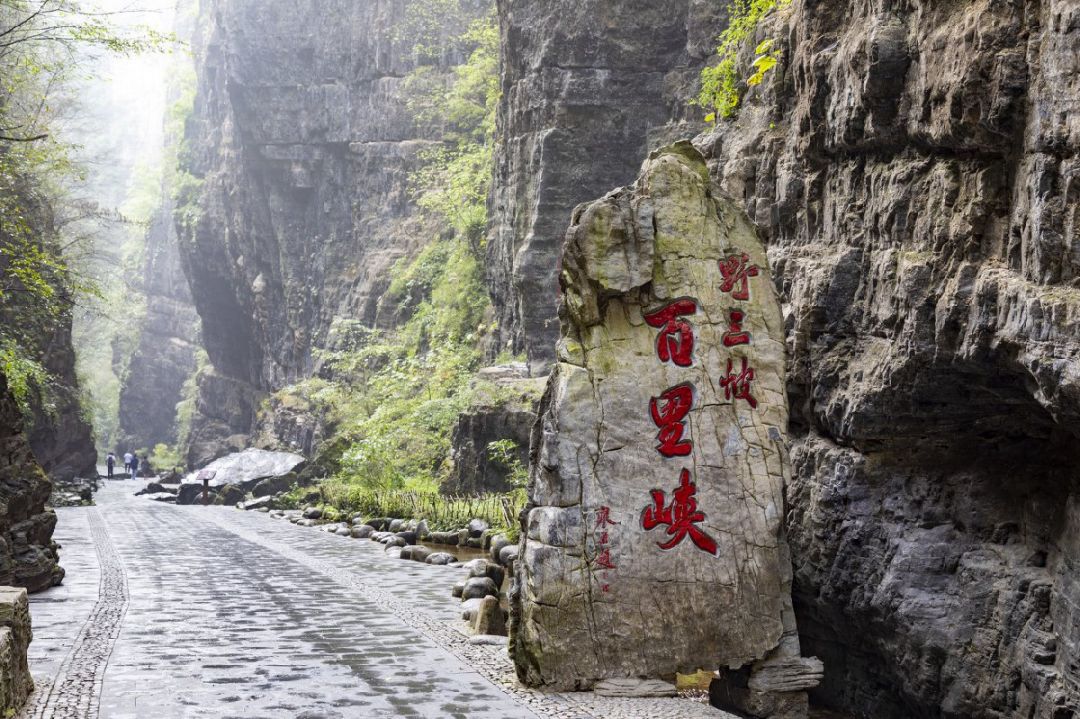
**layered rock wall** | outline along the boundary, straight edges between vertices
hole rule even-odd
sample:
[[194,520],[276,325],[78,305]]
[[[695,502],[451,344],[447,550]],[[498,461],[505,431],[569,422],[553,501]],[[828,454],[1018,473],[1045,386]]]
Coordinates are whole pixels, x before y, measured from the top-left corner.
[[49,389],[51,407],[45,408],[38,402],[28,436],[28,440],[38,462],[49,476],[64,481],[77,477],[97,477],[97,452],[94,445],[93,430],[83,415],[76,365],[76,359],[72,336],[72,318],[68,311],[45,326],[46,336],[40,338],[41,363],[55,380]]
[[[743,204],[766,238],[787,325],[794,477],[787,493],[788,524],[795,565],[795,600],[805,652],[823,657],[828,671],[817,699],[866,717],[1070,717],[1078,705],[1078,610],[1075,442],[1080,389],[1079,205],[1076,103],[1080,21],[1074,2],[831,3],[797,0],[746,44],[744,68],[756,39],[777,38],[785,56],[779,68],[745,100],[739,118],[698,139],[722,188]],[[538,357],[553,349],[555,250],[573,203],[626,182],[644,155],[647,134],[629,135],[616,120],[625,105],[604,38],[621,38],[616,49],[663,48],[674,17],[707,41],[724,27],[696,4],[652,3],[637,14],[618,12],[630,4],[503,3],[504,99],[491,245],[493,291],[510,344]],[[662,117],[662,102],[640,81],[634,94],[646,117]],[[585,175],[608,163],[625,163],[598,188]],[[647,28],[636,20],[657,13]]]
[[51,539],[56,523],[56,513],[44,507],[53,486],[35,458],[23,429],[22,418],[18,407],[8,391],[6,378],[0,374],[0,585],[22,586],[33,593],[62,582],[64,571],[58,564],[57,546]]
[[781,42],[785,60],[764,86],[747,97],[738,119],[699,139],[720,184],[744,205],[765,235],[785,308],[790,356],[794,480],[788,489],[789,530],[795,565],[795,601],[805,650],[826,660],[826,680],[817,697],[831,705],[871,717],[1069,717],[1080,707],[1080,613],[1077,443],[1080,414],[1080,124],[1075,111],[1080,91],[1080,6],[1061,1],[915,3],[797,2],[758,31]]
[[198,320],[187,283],[181,269],[175,227],[172,221],[172,201],[167,201],[155,215],[146,236],[144,284],[146,315],[138,334],[138,343],[129,363],[120,394],[120,414],[121,446],[125,448],[152,448],[159,443],[174,445],[178,438],[177,405],[183,398],[183,387],[196,371],[196,353],[199,341]]
[[[371,327],[392,321],[380,315],[379,302],[394,262],[414,253],[440,231],[418,221],[408,187],[409,174],[420,166],[422,151],[439,146],[441,127],[419,125],[406,105],[405,78],[422,60],[443,74],[465,58],[449,39],[460,35],[471,20],[490,10],[490,2],[468,0],[429,38],[430,29],[409,19],[425,7],[417,0],[344,1],[216,0],[203,4],[196,43],[198,78],[195,112],[188,126],[189,168],[200,185],[192,198],[177,210],[182,259],[202,323],[203,340],[214,369],[200,384],[200,412],[192,429],[203,459],[226,452],[225,436],[250,434],[257,407],[266,393],[308,376],[316,366],[312,348],[325,345],[335,317],[350,318]],[[437,49],[432,55],[415,52],[421,42]]]
[[501,0],[498,4],[502,50],[501,90],[494,188],[490,200],[491,227],[488,244],[489,284],[499,323],[499,348],[526,353],[534,374],[543,375],[552,363],[559,330],[557,318],[559,249],[574,206],[633,181],[647,152],[667,137],[690,135],[702,126],[692,122],[675,128],[668,125],[698,114],[686,106],[697,74],[714,48],[714,37],[726,3],[695,0]]

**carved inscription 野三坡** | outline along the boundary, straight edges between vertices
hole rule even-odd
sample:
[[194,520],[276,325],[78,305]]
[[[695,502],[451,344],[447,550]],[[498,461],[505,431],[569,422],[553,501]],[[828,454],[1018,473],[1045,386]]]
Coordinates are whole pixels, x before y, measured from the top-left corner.
[[[647,531],[666,526],[667,539],[656,543],[663,550],[673,549],[688,537],[699,550],[715,555],[718,550],[716,542],[699,525],[705,521],[705,513],[699,509],[696,497],[697,489],[690,469],[683,467],[679,474],[679,483],[669,503],[663,489],[651,489],[652,503],[644,508],[641,517],[642,527]],[[695,389],[690,381],[667,389],[649,401],[649,413],[658,430],[656,451],[666,460],[689,456],[693,449],[693,440],[687,423],[694,401]],[[689,318],[698,311],[698,302],[691,298],[680,298],[644,316],[647,324],[658,329],[656,352],[658,359],[685,368],[693,366],[694,328]],[[722,278],[720,290],[736,301],[747,302],[750,298],[750,278],[759,275],[758,266],[750,264],[748,254],[730,256],[718,262]],[[733,359],[728,357],[725,374],[720,379],[727,401],[745,401],[753,410],[758,405],[751,392],[754,372],[746,356],[738,358],[741,364],[736,373]],[[723,334],[723,345],[728,348],[752,344],[751,334],[742,328],[746,315],[743,309],[733,308],[729,311],[728,331]]]

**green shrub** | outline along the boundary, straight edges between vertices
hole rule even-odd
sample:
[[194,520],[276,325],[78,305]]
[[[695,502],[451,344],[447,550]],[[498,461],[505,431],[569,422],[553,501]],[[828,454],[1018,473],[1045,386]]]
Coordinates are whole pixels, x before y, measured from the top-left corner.
[[[516,519],[524,504],[524,498],[515,493],[472,496],[445,496],[435,492],[368,488],[353,482],[336,479],[322,483],[308,495],[297,487],[283,498],[282,505],[300,509],[310,503],[320,504],[337,512],[334,521],[343,516],[355,513],[367,518],[384,517],[425,520],[432,531],[450,531],[462,528],[473,518],[483,519],[496,531],[515,532]],[[317,490],[318,500],[311,500]]]
[[177,447],[171,447],[163,443],[159,443],[154,446],[153,452],[150,455],[150,466],[158,471],[168,471],[176,469],[182,469],[186,466]]
[[732,0],[730,5],[728,27],[719,35],[717,51],[718,61],[701,71],[701,88],[694,103],[709,110],[704,120],[712,122],[718,118],[725,119],[734,115],[739,107],[743,86],[753,86],[761,83],[767,73],[777,65],[782,54],[771,38],[758,44],[755,50],[756,57],[752,64],[754,72],[741,82],[738,74],[737,63],[738,54],[746,41],[754,36],[761,21],[772,12],[790,4],[792,0]]
[[487,448],[488,456],[490,460],[503,466],[508,470],[508,482],[515,488],[509,493],[513,505],[517,510],[504,518],[505,530],[511,541],[517,541],[519,534],[518,514],[527,501],[528,470],[518,457],[518,444],[509,438],[489,443]]
[[7,386],[18,406],[23,417],[28,419],[32,414],[32,401],[35,397],[39,399],[38,403],[46,413],[51,414],[55,411],[55,404],[52,398],[52,379],[44,366],[34,358],[17,342],[0,334],[0,375],[6,378]]
[[[486,201],[491,181],[491,161],[498,94],[498,35],[493,15],[475,23],[452,43],[467,52],[468,61],[455,69],[450,82],[438,81],[433,69],[423,67],[410,75],[405,84],[406,99],[418,123],[437,127],[445,139],[442,147],[423,155],[424,166],[409,179],[412,194],[428,226],[450,228],[434,237],[416,256],[396,262],[383,300],[404,322],[390,330],[359,327],[355,321],[335,321],[326,349],[318,353],[324,372],[277,394],[276,400],[288,403],[290,397],[303,397],[332,431],[323,445],[335,447],[338,486],[355,486],[358,492],[406,490],[432,495],[448,472],[447,459],[453,425],[469,405],[474,392],[472,379],[483,358],[481,348],[486,334],[492,330],[490,301],[483,275],[483,232],[487,222]],[[440,14],[457,8],[456,0],[437,9]],[[412,19],[426,24],[429,14],[422,13]]]

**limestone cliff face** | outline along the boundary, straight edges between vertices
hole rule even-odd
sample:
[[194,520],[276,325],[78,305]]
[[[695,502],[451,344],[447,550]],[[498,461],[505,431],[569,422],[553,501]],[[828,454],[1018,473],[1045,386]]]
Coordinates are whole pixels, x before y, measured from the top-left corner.
[[62,481],[77,477],[97,477],[96,451],[91,427],[83,417],[80,400],[70,313],[66,312],[47,325],[46,335],[39,346],[41,362],[55,380],[52,390],[53,412],[37,410],[27,438],[37,460],[48,475],[54,479]]
[[181,401],[184,383],[195,373],[199,323],[187,283],[182,273],[170,200],[156,214],[146,236],[144,287],[146,299],[146,313],[120,394],[120,412],[121,446],[135,448],[151,448],[158,443],[173,444],[177,441],[176,404]]
[[490,291],[499,317],[500,348],[526,352],[534,373],[543,374],[552,363],[560,329],[556,317],[560,247],[574,207],[634,180],[647,151],[665,138],[693,135],[700,125],[667,126],[692,115],[684,100],[692,94],[695,76],[712,51],[719,20],[727,3],[696,0],[502,0],[498,3],[503,58],[496,171],[490,205],[492,221],[488,246]]
[[782,41],[785,60],[767,85],[747,98],[739,119],[698,140],[722,186],[743,204],[765,235],[787,317],[795,479],[788,489],[789,535],[794,556],[796,609],[805,650],[826,660],[826,681],[818,695],[831,704],[871,717],[1069,717],[1080,707],[1080,473],[1076,470],[1080,416],[1080,122],[1074,110],[1080,91],[1080,7],[1070,2],[796,2],[760,33]]
[[[696,140],[718,184],[750,213],[764,237],[784,316],[793,477],[786,491],[787,533],[794,560],[795,607],[804,652],[826,660],[819,701],[874,719],[910,717],[1070,717],[1080,703],[1080,453],[1080,118],[1080,8],[1068,1],[796,0],[760,31],[783,47],[783,61],[744,102],[739,118]],[[400,94],[402,78],[414,65],[411,42],[395,31],[409,4],[404,0],[210,1],[203,4],[196,115],[189,128],[192,171],[203,184],[179,214],[181,252],[213,367],[202,375],[196,432],[205,456],[247,439],[261,394],[313,370],[311,348],[323,342],[335,315],[385,324],[378,307],[388,267],[430,235],[412,219],[406,176],[438,131],[413,124]],[[723,24],[720,2],[701,0],[498,0],[504,72],[487,267],[503,345],[527,352],[535,373],[552,362],[558,332],[558,251],[575,205],[632,181],[648,151],[672,136],[694,134],[685,102]]]
[[[1074,112],[1080,84],[1080,8],[1062,0],[856,3],[797,0],[758,34],[781,42],[785,60],[746,100],[738,118],[697,139],[721,187],[744,206],[765,237],[787,326],[794,478],[787,491],[788,531],[795,564],[795,601],[804,652],[825,659],[826,678],[816,698],[836,707],[870,717],[1068,717],[1080,703],[1080,611],[1077,443],[1080,403],[1080,124]],[[641,79],[667,70],[681,26],[707,46],[724,25],[697,3],[570,3],[500,2],[505,47],[504,100],[491,251],[493,288],[507,340],[538,358],[554,350],[556,250],[574,203],[627,182],[654,136],[626,118],[646,116],[649,128],[672,115],[673,96]],[[645,47],[661,55],[625,55]]]
[[0,584],[25,587],[32,592],[48,588],[63,581],[64,571],[58,564],[57,545],[51,540],[57,517],[53,511],[45,509],[52,485],[31,451],[30,442],[22,430],[22,418],[18,408],[8,391],[6,378],[0,374]]
[[[409,0],[281,2],[212,0],[201,5],[201,29],[195,40],[198,80],[195,113],[188,127],[189,168],[202,185],[178,212],[182,258],[202,324],[203,340],[213,366],[200,383],[200,409],[193,429],[203,458],[223,452],[222,436],[251,434],[256,408],[264,394],[310,374],[316,365],[311,349],[325,345],[333,319],[344,316],[373,327],[391,321],[380,315],[379,300],[389,281],[388,271],[396,260],[418,251],[439,229],[419,226],[408,190],[408,174],[418,167],[420,153],[440,141],[439,127],[418,126],[406,105],[404,78],[419,63],[414,48],[420,40],[408,20]],[[489,1],[462,2],[463,12],[440,30],[443,39],[461,34],[470,19],[488,11]],[[441,39],[427,38],[436,47],[447,45],[431,63],[442,73],[465,58]]]
[[[44,310],[36,293],[7,292],[0,306],[0,324],[28,357],[38,362],[47,372],[50,378],[47,396],[32,390],[29,402],[32,411],[25,437],[41,467],[54,479],[65,481],[77,476],[96,477],[96,454],[91,427],[83,418],[72,333],[72,310],[67,304],[54,312]],[[59,242],[55,230],[53,209],[28,189],[20,199],[23,211],[42,249]],[[65,278],[46,274],[45,279],[62,299],[71,297]],[[25,423],[15,415],[3,417],[12,423],[9,429],[22,435]],[[7,252],[0,255],[0,275],[7,277],[9,257]]]

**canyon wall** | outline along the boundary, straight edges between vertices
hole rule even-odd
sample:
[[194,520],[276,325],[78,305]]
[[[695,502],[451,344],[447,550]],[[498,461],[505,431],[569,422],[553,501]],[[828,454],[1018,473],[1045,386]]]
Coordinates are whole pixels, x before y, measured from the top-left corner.
[[[133,337],[135,341],[120,388],[119,450],[153,449],[159,442],[173,447],[186,440],[193,406],[180,411],[177,404],[185,400],[193,404],[189,384],[194,381],[201,342],[200,321],[183,267],[177,230],[173,215],[180,190],[178,172],[165,172],[160,181],[160,205],[152,216],[144,238],[142,275],[139,288],[145,300],[145,315]],[[165,116],[162,122],[162,149],[166,163],[177,162],[176,156],[182,149],[182,126],[178,117],[187,103],[192,60],[181,54],[172,63],[164,92]],[[177,0],[172,20],[176,37],[191,43],[198,21],[198,2],[194,0]]]
[[[836,3],[797,1],[761,27],[741,58],[746,77],[755,40],[775,37],[785,53],[780,66],[745,101],[739,116],[697,139],[722,187],[744,205],[766,240],[787,322],[794,479],[787,491],[788,525],[795,565],[795,599],[804,651],[825,659],[826,679],[815,698],[834,707],[871,717],[1069,717],[1080,703],[1080,603],[1076,447],[1080,391],[1080,227],[1077,153],[1080,125],[1070,111],[1079,92],[1080,10],[1065,2]],[[574,202],[628,181],[614,175],[599,189],[586,176],[614,163],[634,168],[664,130],[627,135],[618,113],[642,100],[651,123],[676,114],[643,80],[622,86],[602,48],[674,48],[668,30],[682,22],[706,42],[724,27],[700,5],[549,2],[500,3],[504,37],[504,101],[491,250],[493,288],[507,341],[540,365],[555,344],[554,256]],[[663,57],[631,66],[664,72]]]
[[146,312],[120,393],[120,447],[133,449],[152,448],[159,443],[174,445],[178,439],[177,405],[183,398],[184,385],[196,372],[196,356],[199,340],[199,322],[185,277],[182,273],[175,229],[172,219],[172,202],[167,200],[154,216],[146,236],[143,290],[146,300]]
[[488,244],[488,279],[499,322],[498,348],[526,353],[534,374],[543,375],[552,363],[560,329],[555,315],[558,302],[558,261],[563,238],[573,207],[634,180],[649,149],[671,138],[692,135],[704,126],[690,119],[700,115],[685,103],[694,92],[697,74],[712,52],[727,3],[701,0],[585,0],[501,0],[498,4],[502,52],[501,93],[494,187],[490,200],[491,225]]
[[182,192],[176,213],[182,261],[202,323],[203,342],[212,366],[200,374],[199,393],[188,460],[199,465],[251,436],[258,406],[268,393],[310,375],[318,366],[312,349],[332,345],[331,328],[336,318],[356,320],[369,327],[388,326],[395,318],[378,304],[395,261],[414,254],[441,231],[418,220],[407,182],[423,151],[441,145],[441,126],[415,121],[404,90],[407,75],[422,62],[443,76],[465,58],[454,42],[472,20],[489,11],[491,2],[467,0],[434,27],[421,17],[424,3],[390,0],[357,3],[340,0],[309,0],[299,3],[212,0],[203,4],[194,44],[198,79],[194,114],[187,127],[189,186]]
[[[4,430],[24,435],[38,462],[50,477],[62,481],[77,477],[97,477],[96,456],[92,428],[84,416],[72,334],[72,309],[74,305],[69,279],[61,274],[64,270],[41,270],[40,279],[51,288],[52,297],[47,303],[44,291],[27,292],[7,287],[0,305],[0,321],[5,337],[18,347],[25,359],[36,362],[48,375],[48,385],[44,394],[31,380],[27,398],[28,417],[22,418],[15,414],[6,414],[2,420],[11,426],[0,425]],[[14,183],[19,197],[12,205],[25,217],[27,237],[15,239],[13,254],[7,237],[1,238],[4,252],[0,254],[0,274],[7,281],[11,259],[19,255],[19,242],[26,241],[38,251],[57,252],[61,241],[56,230],[55,210],[47,199],[30,189],[37,178],[22,178]]]
[[722,187],[744,204],[766,238],[787,315],[795,479],[788,490],[789,532],[795,564],[795,600],[805,650],[824,658],[828,673],[818,696],[830,704],[875,717],[1070,717],[1080,705],[1080,526],[1076,440],[1080,434],[1080,121],[1073,111],[1080,92],[1080,6],[1051,2],[859,3],[796,2],[758,32],[781,41],[785,59],[778,71],[746,100],[738,118],[699,140]]
[[97,452],[94,445],[93,430],[83,415],[76,366],[76,360],[72,337],[72,319],[69,311],[65,311],[56,319],[47,323],[35,351],[40,353],[40,362],[54,379],[50,392],[51,407],[47,410],[38,403],[34,410],[34,417],[26,437],[37,460],[51,478],[62,481],[77,477],[97,477]]
[[[909,717],[1071,717],[1080,701],[1080,520],[1077,439],[1080,414],[1080,123],[1071,112],[1080,93],[1080,10],[1063,0],[831,2],[796,0],[757,30],[741,60],[746,71],[756,39],[775,38],[782,61],[744,100],[739,116],[696,138],[718,184],[749,213],[765,241],[785,321],[794,479],[787,488],[786,526],[794,560],[794,598],[804,653],[825,659],[826,677],[814,698],[835,708],[877,719]],[[181,253],[212,366],[201,372],[190,460],[206,459],[248,441],[265,394],[318,370],[313,348],[331,343],[330,328],[338,316],[384,327],[394,320],[379,304],[392,263],[420,248],[435,229],[418,225],[406,187],[421,150],[439,141],[439,128],[416,125],[402,95],[403,78],[419,61],[406,28],[406,1],[281,3],[210,0],[195,44],[200,82],[188,135],[191,176],[176,211]],[[722,2],[700,0],[500,0],[502,89],[487,266],[501,349],[526,352],[533,374],[541,374],[555,357],[558,251],[575,205],[632,181],[649,149],[702,129],[687,103],[725,21]],[[461,60],[449,44],[432,63],[442,73]]]
[[26,434],[22,430],[22,415],[9,391],[6,377],[0,373],[0,585],[26,587],[29,592],[36,592],[61,583],[65,572],[58,564],[57,545],[51,540],[57,519],[55,512],[44,507],[53,486],[33,454]]

